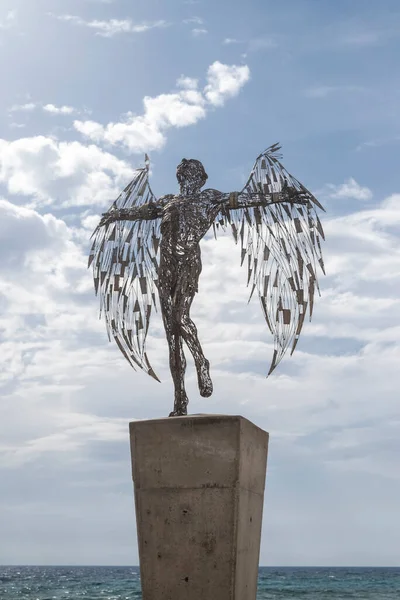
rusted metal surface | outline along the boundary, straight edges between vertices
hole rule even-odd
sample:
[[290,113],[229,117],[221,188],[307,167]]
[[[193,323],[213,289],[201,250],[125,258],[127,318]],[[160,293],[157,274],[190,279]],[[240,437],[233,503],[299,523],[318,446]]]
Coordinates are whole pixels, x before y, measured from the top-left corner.
[[88,264],[93,266],[95,290],[100,296],[101,312],[105,317],[109,338],[113,337],[127,360],[134,368],[139,367],[158,380],[145,351],[145,344],[152,312],[159,302],[169,349],[170,367],[175,389],[174,409],[170,416],[187,414],[187,398],[184,379],[186,364],[183,348],[184,341],[195,360],[200,394],[209,398],[213,390],[208,363],[199,341],[196,327],[190,317],[191,304],[197,291],[201,267],[200,241],[212,226],[216,235],[219,228],[230,228],[236,243],[241,246],[240,261],[247,264],[247,283],[251,289],[250,298],[257,289],[264,316],[274,339],[274,353],[268,375],[275,369],[289,347],[294,352],[307,311],[312,316],[315,290],[319,291],[317,280],[318,268],[324,269],[321,247],[324,234],[316,209],[323,209],[317,199],[296,179],[288,173],[280,162],[279,145],[275,144],[258,156],[246,185],[241,192],[223,193],[213,189],[201,190],[208,178],[201,161],[183,159],[176,169],[180,192],[157,199],[149,186],[149,159],[102,218],[93,235],[94,239]]

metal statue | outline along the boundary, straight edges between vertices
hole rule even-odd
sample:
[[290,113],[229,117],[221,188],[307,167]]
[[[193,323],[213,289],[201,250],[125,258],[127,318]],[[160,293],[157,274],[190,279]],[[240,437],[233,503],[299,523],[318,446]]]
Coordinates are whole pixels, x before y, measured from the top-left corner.
[[230,227],[236,243],[240,240],[242,265],[247,254],[248,270],[247,284],[251,284],[251,295],[257,289],[265,319],[274,338],[275,347],[269,374],[274,370],[289,346],[294,352],[308,308],[311,319],[315,292],[318,287],[316,275],[317,264],[324,270],[320,241],[325,237],[315,207],[324,210],[315,197],[296,179],[288,173],[279,161],[280,146],[275,144],[258,156],[248,181],[241,192],[223,193],[213,189],[201,190],[208,178],[201,161],[183,159],[177,168],[177,178],[180,188],[178,195],[170,194],[157,199],[152,192],[148,181],[149,163],[147,155],[144,168],[138,170],[134,178],[102,218],[93,235],[95,239],[88,259],[93,268],[96,295],[100,291],[101,308],[100,312],[104,311],[109,337],[113,336],[124,356],[133,367],[138,366],[159,381],[144,350],[152,310],[157,304],[157,290],[169,351],[169,363],[175,389],[174,409],[170,416],[186,415],[188,401],[184,379],[186,364],[183,348],[184,340],[195,360],[200,394],[209,398],[213,390],[209,369],[210,365],[203,352],[194,322],[190,319],[190,308],[198,287],[201,265],[200,241],[213,225],[215,235],[218,228]]

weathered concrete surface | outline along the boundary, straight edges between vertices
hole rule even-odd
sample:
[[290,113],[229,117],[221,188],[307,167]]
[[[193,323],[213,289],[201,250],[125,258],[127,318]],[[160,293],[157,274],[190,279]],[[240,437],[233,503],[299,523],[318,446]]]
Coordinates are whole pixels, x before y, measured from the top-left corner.
[[134,422],[130,424],[131,448],[143,600],[256,600],[257,579],[268,442],[268,434],[240,416],[196,415],[156,420]]

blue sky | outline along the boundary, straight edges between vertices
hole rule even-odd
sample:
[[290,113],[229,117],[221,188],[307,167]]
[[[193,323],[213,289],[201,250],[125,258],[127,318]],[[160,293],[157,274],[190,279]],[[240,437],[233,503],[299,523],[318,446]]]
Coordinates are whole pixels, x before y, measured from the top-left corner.
[[114,346],[108,343],[86,264],[91,229],[149,151],[152,159],[152,186],[157,195],[176,191],[175,168],[182,157],[202,159],[212,186],[223,191],[240,190],[259,151],[279,140],[283,145],[284,165],[326,205],[326,276],[312,323],[306,325],[294,357],[285,359],[271,378],[265,379],[273,348],[256,299],[249,305],[238,253],[229,237],[203,241],[204,268],[193,312],[206,352],[212,362],[215,393],[209,400],[199,399],[191,362],[188,374],[191,411],[242,414],[271,433],[261,556],[261,565],[399,565],[399,519],[400,349],[400,197],[398,163],[400,137],[398,79],[400,8],[397,1],[224,1],[36,0],[3,0],[0,10],[0,70],[3,86],[0,101],[0,341],[2,354],[0,419],[0,532],[0,564],[137,564],[137,552],[127,432],[128,420],[164,416],[170,411],[172,389],[160,320],[153,321],[148,350],[163,385],[132,371]]

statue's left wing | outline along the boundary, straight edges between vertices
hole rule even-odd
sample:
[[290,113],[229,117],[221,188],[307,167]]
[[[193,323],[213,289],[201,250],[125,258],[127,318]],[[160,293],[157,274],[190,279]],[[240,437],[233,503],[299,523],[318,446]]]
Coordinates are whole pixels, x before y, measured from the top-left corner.
[[[109,340],[112,336],[125,357],[133,368],[139,367],[158,380],[145,352],[145,344],[149,326],[152,307],[156,308],[156,293],[160,237],[160,218],[152,220],[117,220],[104,225],[98,225],[93,234],[94,239],[89,258],[89,266],[93,264],[93,275],[96,294],[100,295],[100,317],[104,312]],[[157,201],[148,182],[148,160],[146,166],[137,170],[134,178],[110,207],[110,212],[116,209],[128,209]]]
[[254,205],[227,211],[225,217],[230,224],[236,242],[241,242],[241,264],[245,261],[247,254],[248,276],[247,282],[251,287],[250,299],[257,287],[257,289],[265,319],[274,338],[274,352],[269,374],[276,368],[289,346],[293,354],[308,310],[311,319],[313,309],[315,290],[319,291],[317,279],[318,267],[324,272],[324,266],[321,249],[321,240],[325,238],[316,208],[324,209],[317,200],[300,182],[287,172],[278,159],[279,146],[275,143],[257,158],[250,176],[240,196],[250,198],[259,198],[289,190],[293,201],[273,203],[274,195],[271,203]]

